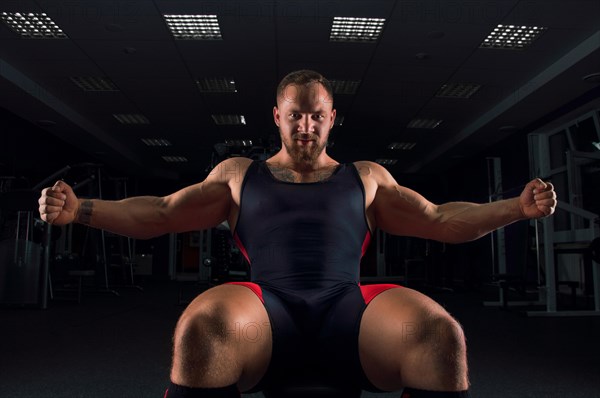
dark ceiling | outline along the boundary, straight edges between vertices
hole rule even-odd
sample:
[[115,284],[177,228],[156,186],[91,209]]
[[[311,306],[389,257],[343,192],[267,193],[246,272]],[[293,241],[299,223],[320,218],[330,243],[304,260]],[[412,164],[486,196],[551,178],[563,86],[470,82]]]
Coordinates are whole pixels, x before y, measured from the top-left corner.
[[[276,84],[284,74],[303,67],[318,70],[330,79],[360,82],[355,94],[336,94],[337,113],[344,116],[343,124],[334,128],[332,155],[341,161],[399,159],[389,170],[398,173],[430,173],[457,160],[481,152],[513,134],[523,134],[541,122],[550,120],[571,104],[597,101],[598,81],[584,81],[583,77],[600,71],[600,2],[596,0],[405,1],[381,0],[346,1],[256,0],[249,1],[99,0],[0,0],[0,12],[46,13],[63,31],[67,39],[26,39],[0,21],[0,108],[41,128],[99,161],[124,171],[158,177],[202,176],[211,163],[215,144],[234,139],[248,139],[268,149],[277,133],[271,117]],[[216,14],[223,40],[174,40],[163,16],[170,14]],[[380,39],[365,43],[329,41],[334,16],[386,19]],[[541,36],[523,50],[479,48],[488,34],[500,24],[547,27]],[[436,96],[443,84],[474,83],[482,86],[470,99],[442,98]],[[196,80],[223,77],[235,79],[236,93],[204,93],[199,90]],[[98,77],[114,83],[114,91],[83,91],[71,78]],[[216,125],[212,114],[244,114],[247,124],[240,126]],[[444,121],[435,129],[408,128],[410,121],[417,118],[436,118]],[[139,114],[147,117],[148,124],[124,125],[113,114]],[[165,138],[173,144],[168,147],[147,147],[141,138]],[[393,142],[416,143],[411,150],[393,151],[386,147]],[[163,156],[185,156],[187,163],[168,163]]]

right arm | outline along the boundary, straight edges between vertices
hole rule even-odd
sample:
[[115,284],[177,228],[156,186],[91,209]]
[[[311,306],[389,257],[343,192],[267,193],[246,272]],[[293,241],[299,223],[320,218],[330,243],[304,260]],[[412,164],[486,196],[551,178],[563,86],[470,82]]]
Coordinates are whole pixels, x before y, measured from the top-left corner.
[[231,175],[226,171],[232,169],[231,163],[236,159],[228,159],[216,166],[214,171],[202,182],[182,189],[170,195],[162,197],[148,196],[133,197],[117,201],[111,201],[95,199],[78,199],[70,186],[62,181],[57,182],[53,187],[44,189],[39,201],[39,211],[43,220],[56,225],[62,225],[75,222],[106,230],[118,234],[138,238],[149,238],[167,233],[206,229],[217,225],[228,218],[232,200],[231,189],[229,185]]

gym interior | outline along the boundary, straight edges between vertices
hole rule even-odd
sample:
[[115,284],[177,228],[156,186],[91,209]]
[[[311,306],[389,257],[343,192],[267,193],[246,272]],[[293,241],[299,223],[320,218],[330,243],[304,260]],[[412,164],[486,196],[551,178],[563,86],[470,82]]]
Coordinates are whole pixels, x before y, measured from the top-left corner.
[[[404,1],[400,0],[256,0],[248,1],[86,0],[80,1],[0,0],[0,396],[10,398],[41,397],[161,397],[169,381],[172,333],[180,313],[198,293],[228,281],[249,281],[251,268],[225,224],[206,230],[165,235],[141,241],[76,224],[51,227],[40,219],[37,202],[41,190],[63,179],[82,197],[117,200],[140,195],[165,195],[206,178],[219,161],[240,156],[264,161],[282,147],[272,114],[278,81],[291,70],[316,69],[332,82],[337,116],[326,151],[339,162],[369,160],[382,164],[398,182],[436,203],[455,201],[487,202],[518,196],[526,183],[536,176],[554,184],[558,199],[556,214],[547,218],[517,222],[470,243],[452,244],[375,232],[361,263],[361,283],[398,283],[428,294],[446,308],[465,328],[473,397],[600,397],[600,17],[600,2],[593,0]],[[362,397],[398,396],[364,391]]]

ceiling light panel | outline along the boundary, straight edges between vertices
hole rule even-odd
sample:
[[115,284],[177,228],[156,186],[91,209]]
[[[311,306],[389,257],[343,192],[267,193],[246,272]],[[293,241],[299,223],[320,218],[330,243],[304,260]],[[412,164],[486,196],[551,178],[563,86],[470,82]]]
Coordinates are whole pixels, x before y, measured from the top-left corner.
[[389,166],[394,165],[396,164],[398,160],[396,159],[376,159],[376,161],[375,162],[381,165],[385,166]]
[[84,91],[93,92],[110,92],[119,91],[114,83],[108,79],[100,77],[71,77],[70,80],[80,88]]
[[232,147],[252,147],[253,145],[253,141],[249,139],[227,139],[229,140],[225,140],[225,145]]
[[343,42],[375,42],[379,38],[386,20],[382,18],[366,18],[344,17],[334,17],[330,35],[330,41]]
[[172,146],[171,142],[166,139],[160,138],[142,138],[141,140],[145,145],[153,147],[165,147]]
[[217,16],[215,15],[164,15],[166,23],[175,39],[180,40],[221,40],[222,38]]
[[113,117],[118,120],[121,124],[128,125],[141,125],[150,124],[150,122],[148,118],[143,115],[139,114],[113,114]]
[[44,13],[24,13],[2,12],[0,15],[0,19],[11,29],[25,38],[38,39],[64,39],[68,37],[58,26],[55,22]]
[[532,44],[547,28],[535,26],[531,27],[526,26],[506,25],[499,24],[486,38],[480,45],[481,48],[498,49],[521,50]]
[[244,115],[217,114],[219,115],[211,115],[216,125],[246,125],[246,121]]
[[393,150],[402,150],[404,151],[411,150],[418,144],[414,142],[395,142],[391,144],[386,148]]
[[330,82],[332,86],[334,94],[340,94],[347,95],[345,94],[351,95],[356,94],[358,88],[360,84],[360,81],[349,81],[335,80],[331,80]]
[[481,85],[472,83],[451,83],[442,85],[436,94],[436,97],[441,98],[447,98],[468,99],[472,97],[481,87]]
[[423,129],[434,129],[438,127],[443,121],[438,119],[414,119],[408,124],[407,128]]
[[181,163],[188,162],[188,160],[186,157],[182,156],[162,156],[162,159],[167,162],[172,163]]
[[210,93],[232,93],[237,92],[235,82],[233,78],[223,77],[218,77],[216,78],[203,78],[196,81],[198,87],[201,92]]

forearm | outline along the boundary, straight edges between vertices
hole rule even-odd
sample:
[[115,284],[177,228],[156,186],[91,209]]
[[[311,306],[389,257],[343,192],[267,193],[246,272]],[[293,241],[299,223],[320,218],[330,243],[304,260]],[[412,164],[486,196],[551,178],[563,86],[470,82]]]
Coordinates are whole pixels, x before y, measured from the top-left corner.
[[117,201],[110,201],[94,199],[79,199],[79,206],[75,218],[75,222],[126,236],[143,239],[160,235],[169,232],[168,218],[165,214],[165,208],[163,198],[148,196],[140,196]]
[[452,202],[438,206],[438,211],[440,215],[439,221],[444,227],[440,230],[441,236],[437,239],[451,243],[460,243],[474,240],[483,236],[499,228],[525,218],[519,206],[519,197],[482,204],[478,204],[465,202]]

